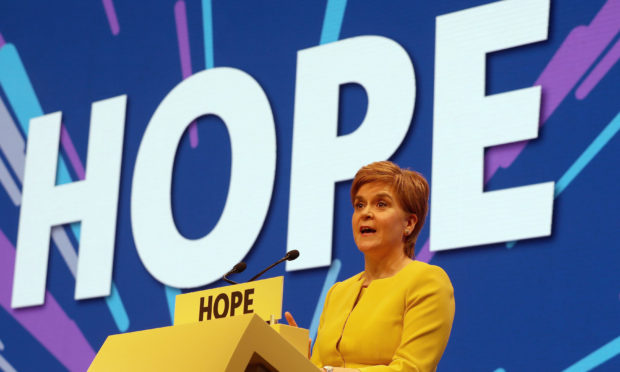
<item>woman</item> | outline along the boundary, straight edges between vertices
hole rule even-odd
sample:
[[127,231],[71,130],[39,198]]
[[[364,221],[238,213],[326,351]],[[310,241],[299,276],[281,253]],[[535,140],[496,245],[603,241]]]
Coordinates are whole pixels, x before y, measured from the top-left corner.
[[[352,218],[353,235],[358,249],[364,254],[365,264],[364,271],[344,281],[334,284],[327,295],[311,359],[314,364],[328,372],[361,371],[365,372],[394,371],[434,371],[447,344],[454,315],[453,289],[449,278],[441,268],[413,260],[415,242],[427,215],[429,190],[427,181],[417,172],[401,169],[392,162],[382,161],[365,166],[358,171],[352,185],[351,194],[354,210]],[[289,324],[295,324],[290,313],[285,313]]]

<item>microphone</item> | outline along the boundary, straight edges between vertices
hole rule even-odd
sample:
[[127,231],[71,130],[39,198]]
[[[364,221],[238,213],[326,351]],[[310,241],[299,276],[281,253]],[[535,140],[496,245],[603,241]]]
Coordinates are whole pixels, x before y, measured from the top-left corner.
[[293,250],[288,252],[287,252],[285,256],[263,270],[250,279],[249,282],[253,281],[262,275],[269,270],[282,262],[286,261],[290,261],[294,260],[299,257],[299,253],[300,254],[298,250]]
[[228,283],[233,284],[240,284],[227,278],[227,276],[232,274],[239,273],[243,272],[246,268],[247,266],[245,262],[239,262],[239,263],[235,265],[232,269],[223,276],[222,279]]

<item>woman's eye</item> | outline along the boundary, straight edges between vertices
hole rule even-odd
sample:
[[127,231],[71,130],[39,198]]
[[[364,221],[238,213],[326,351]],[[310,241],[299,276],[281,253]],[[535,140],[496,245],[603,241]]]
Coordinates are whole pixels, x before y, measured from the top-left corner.
[[364,204],[363,206],[363,203],[359,203],[359,202],[355,204],[356,209],[360,209],[363,208]]
[[383,201],[379,201],[377,204],[378,207],[386,207],[387,205],[387,203]]

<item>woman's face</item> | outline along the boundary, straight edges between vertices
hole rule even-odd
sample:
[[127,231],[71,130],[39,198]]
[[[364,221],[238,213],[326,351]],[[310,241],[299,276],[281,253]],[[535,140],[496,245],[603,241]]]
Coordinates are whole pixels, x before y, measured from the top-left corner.
[[407,214],[400,206],[390,186],[383,183],[374,182],[361,186],[354,199],[354,210],[352,218],[352,228],[355,241],[359,250],[365,254],[369,253],[384,254],[398,250],[404,253],[404,238],[412,232],[416,222],[415,215]]

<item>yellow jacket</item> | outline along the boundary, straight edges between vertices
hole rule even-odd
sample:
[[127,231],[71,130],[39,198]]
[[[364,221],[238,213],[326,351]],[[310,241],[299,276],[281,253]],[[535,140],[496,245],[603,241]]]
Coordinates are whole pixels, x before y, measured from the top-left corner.
[[[373,280],[367,288],[362,289],[362,272],[344,281],[334,284],[327,295],[311,359],[313,363],[319,367],[326,366],[357,368],[364,372],[427,371],[435,370],[448,341],[454,316],[455,306],[452,285],[447,275],[441,268],[414,260],[392,277]],[[362,295],[356,304],[357,295]]]

